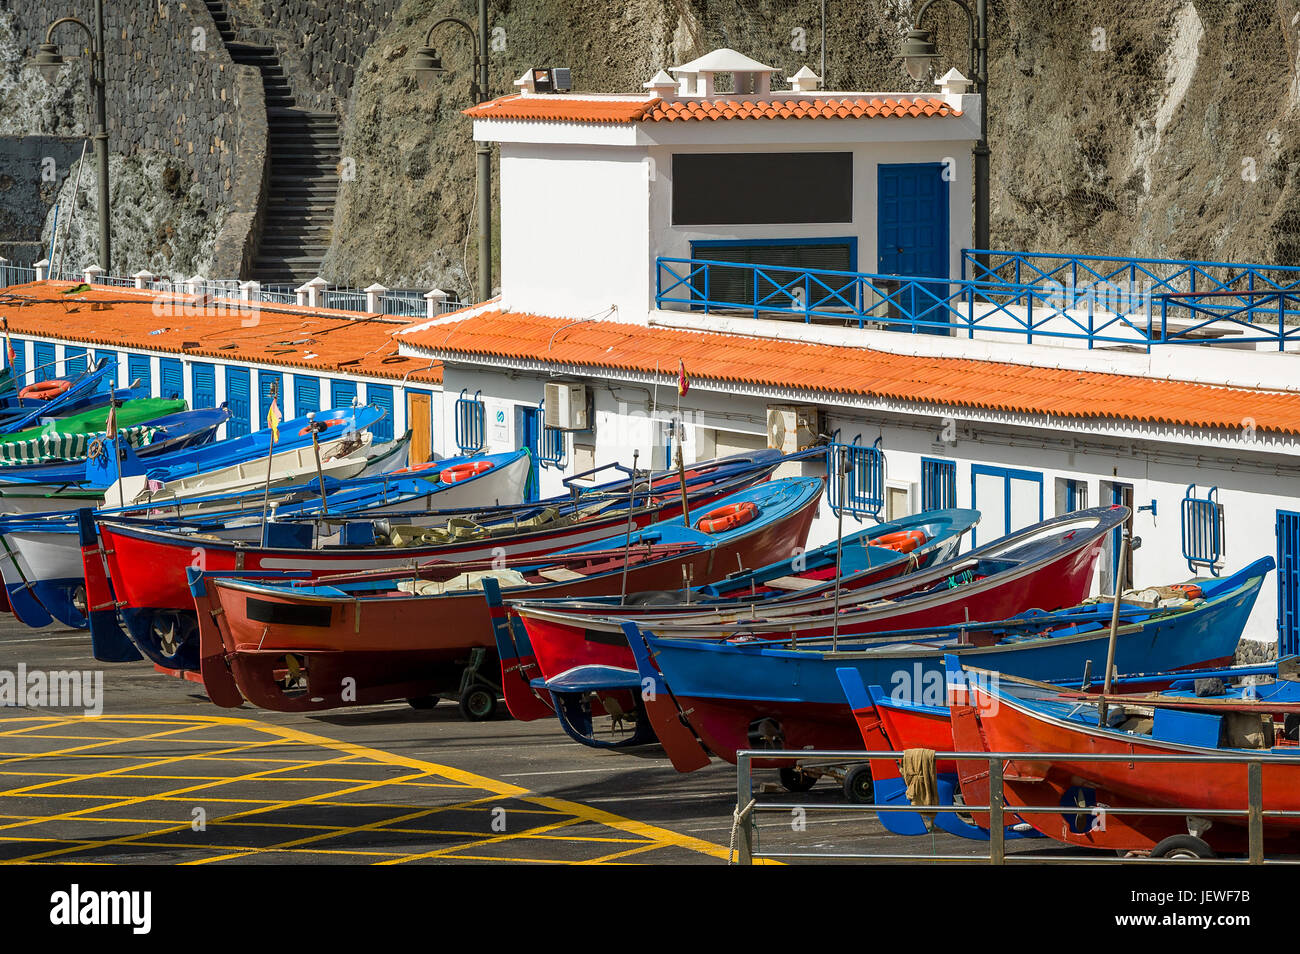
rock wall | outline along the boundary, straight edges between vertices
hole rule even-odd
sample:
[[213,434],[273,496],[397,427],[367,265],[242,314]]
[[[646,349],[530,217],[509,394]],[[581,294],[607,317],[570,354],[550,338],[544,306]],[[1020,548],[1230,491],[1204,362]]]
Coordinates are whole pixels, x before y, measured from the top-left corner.
[[41,236],[42,224],[73,164],[80,156],[84,140],[74,137],[44,136],[0,136],[0,256],[15,264],[29,264],[41,260],[46,254]]
[[[212,231],[201,239],[200,260],[211,257],[221,214],[250,159],[256,164],[258,143],[249,139],[250,125],[240,113],[261,111],[263,125],[261,155],[265,152],[264,112],[259,81],[256,102],[249,102],[249,86],[238,81],[249,68],[235,66],[226,52],[202,0],[179,2],[152,0],[122,0],[106,4],[107,108],[110,149],[119,155],[142,157],[136,166],[143,175],[167,169],[183,178],[187,202],[199,202],[207,210],[202,219]],[[87,135],[93,129],[83,56],[72,59],[86,39],[75,26],[62,26],[56,35],[70,63],[51,87],[27,64],[45,38],[46,26],[69,11],[63,0],[0,0],[0,135]],[[115,238],[113,271],[134,271],[157,255],[158,244],[133,245],[140,232],[131,231]],[[167,205],[150,205],[163,219],[154,224],[166,231]],[[186,253],[166,270],[183,270],[195,256]],[[167,196],[174,190],[158,181],[150,193]],[[190,217],[188,205],[176,214]]]

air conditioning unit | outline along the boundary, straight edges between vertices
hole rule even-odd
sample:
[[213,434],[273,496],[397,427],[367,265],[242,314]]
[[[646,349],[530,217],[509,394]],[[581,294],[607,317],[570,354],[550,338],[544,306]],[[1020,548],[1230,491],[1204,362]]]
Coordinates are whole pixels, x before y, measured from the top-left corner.
[[563,430],[585,430],[589,428],[588,401],[587,385],[571,383],[546,383],[544,387],[544,422],[547,427]]
[[817,406],[797,405],[769,405],[767,409],[767,425],[768,447],[786,454],[804,450],[816,444],[822,431],[821,411]]

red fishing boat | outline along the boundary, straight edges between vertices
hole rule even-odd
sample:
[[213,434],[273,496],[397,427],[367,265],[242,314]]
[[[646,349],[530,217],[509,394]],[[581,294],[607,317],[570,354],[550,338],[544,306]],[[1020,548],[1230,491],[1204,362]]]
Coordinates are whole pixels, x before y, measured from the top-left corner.
[[[970,667],[949,659],[949,679],[953,746],[960,752],[1027,753],[1002,763],[1006,808],[1049,838],[1071,845],[1122,851],[1149,851],[1152,856],[1209,857],[1212,852],[1241,852],[1247,848],[1248,760],[1262,763],[1263,834],[1276,850],[1295,851],[1300,845],[1300,752],[1294,727],[1300,710],[1300,685],[1287,681],[1204,697],[1190,690],[1097,697]],[[957,761],[963,795],[968,804],[989,804],[988,762],[982,760]],[[1071,760],[1074,754],[1118,756],[1114,761]],[[1163,814],[1114,814],[1116,808],[1157,810]],[[1176,756],[1179,761],[1140,761],[1141,756]],[[988,813],[974,815],[977,824],[988,827]],[[1034,758],[1034,753],[1063,754],[1051,759]]]
[[[680,519],[531,561],[498,559],[485,564],[424,564],[415,570],[328,576],[300,583],[237,578],[191,570],[191,587],[200,630],[201,670],[210,698],[221,706],[235,707],[245,699],[260,707],[282,711],[310,711],[455,691],[472,650],[494,651],[490,614],[479,587],[482,576],[491,576],[510,593],[597,595],[628,588],[664,588],[687,576],[703,580],[719,578],[739,560],[770,562],[805,540],[823,485],[819,478],[796,478],[766,483],[726,498],[687,527]],[[466,686],[461,708],[469,715],[484,717],[495,703],[495,695]],[[736,521],[722,519],[735,512],[749,515]]]
[[[186,572],[189,567],[215,572],[302,571],[311,576],[359,570],[409,568],[429,561],[480,562],[499,556],[534,557],[606,538],[625,530],[629,523],[629,494],[625,488],[620,494],[598,493],[591,500],[578,494],[565,513],[535,503],[528,506],[529,521],[518,521],[519,510],[490,513],[455,542],[400,547],[388,545],[262,546],[209,533],[194,533],[171,526],[97,519],[100,547],[83,549],[83,561],[103,557],[124,629],[141,652],[155,663],[172,669],[198,669],[197,625]],[[695,513],[725,496],[766,480],[781,458],[758,454],[744,467],[734,457],[696,464],[686,476],[687,498]],[[677,477],[659,477],[637,493],[630,517],[633,530],[680,515],[683,504]],[[350,523],[344,534],[372,528],[374,524]]]

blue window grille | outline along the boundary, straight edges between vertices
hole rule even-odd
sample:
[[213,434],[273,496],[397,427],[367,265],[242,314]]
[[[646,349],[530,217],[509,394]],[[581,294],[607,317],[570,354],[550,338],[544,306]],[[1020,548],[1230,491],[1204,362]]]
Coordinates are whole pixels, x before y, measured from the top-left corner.
[[550,427],[544,424],[544,401],[538,405],[542,416],[543,424],[539,445],[538,461],[544,467],[565,468],[567,461],[567,443],[565,437],[565,433],[562,429]]
[[[828,499],[834,514],[844,513],[859,519],[866,517],[877,519],[884,505],[885,475],[885,460],[879,437],[872,446],[860,445],[860,434],[850,445],[832,440],[827,449]],[[841,461],[844,468],[842,487],[840,471]]]
[[367,384],[367,399],[369,404],[374,405],[382,409],[385,413],[370,429],[376,442],[386,442],[394,440],[394,392],[392,386]]
[[482,391],[476,391],[472,398],[466,398],[467,389],[462,389],[455,406],[455,441],[462,453],[475,453],[485,446],[485,406],[480,397]]
[[1277,565],[1278,569],[1278,641],[1279,657],[1300,653],[1300,512],[1278,511],[1276,530],[1278,541]]
[[956,462],[949,460],[922,458],[921,511],[948,509],[956,506]]
[[1183,555],[1194,572],[1198,566],[1208,569],[1212,575],[1217,576],[1223,553],[1223,507],[1217,500],[1217,487],[1211,487],[1204,497],[1196,497],[1196,484],[1189,484],[1182,502],[1182,525],[1181,530]]

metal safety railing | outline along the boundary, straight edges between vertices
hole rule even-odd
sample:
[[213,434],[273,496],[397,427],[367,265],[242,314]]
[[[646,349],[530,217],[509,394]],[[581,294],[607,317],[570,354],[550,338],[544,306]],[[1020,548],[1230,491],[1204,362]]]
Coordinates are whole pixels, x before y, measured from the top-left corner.
[[[743,750],[737,753],[737,783],[731,854],[739,864],[751,864],[758,860],[842,860],[1004,864],[1017,863],[1154,863],[1164,859],[1111,855],[1047,854],[1036,850],[1028,856],[1006,851],[1007,827],[1024,816],[1098,814],[1106,816],[1139,816],[1192,817],[1208,820],[1231,818],[1244,820],[1248,849],[1245,858],[1196,859],[1195,863],[1232,864],[1300,864],[1300,859],[1265,858],[1265,821],[1272,819],[1300,819],[1300,810],[1264,809],[1264,764],[1300,766],[1300,756],[1234,754],[1212,755],[1165,755],[999,752],[937,752],[938,759],[984,762],[988,766],[989,804],[940,805],[920,807],[909,804],[860,803],[818,804],[782,802],[760,803],[754,794],[753,761],[785,760],[802,766],[859,764],[873,759],[901,760],[905,753],[891,750]],[[1247,773],[1247,803],[1239,808],[1213,808],[1197,805],[1153,807],[1071,806],[1057,803],[1007,806],[1005,791],[1005,763],[1020,761],[1039,765],[1064,762],[1074,765],[1083,763],[1241,765]],[[952,812],[988,815],[988,855],[941,853],[759,851],[757,816],[762,813],[789,814],[797,809],[805,814],[859,812],[867,814],[897,812],[929,816]]]
[[858,518],[866,517],[877,518],[885,504],[885,456],[881,446],[881,439],[877,438],[873,445],[861,445],[861,435],[856,436],[851,444],[838,442],[838,430],[826,448],[827,473],[833,475],[837,474],[837,467],[842,463],[844,470],[841,480],[834,477],[828,479],[827,493],[832,512],[838,515],[842,513]]
[[471,399],[466,397],[467,389],[462,389],[455,405],[454,418],[454,438],[459,449],[466,454],[477,452],[485,446],[485,406],[481,398],[481,391],[477,391]]
[[[660,256],[656,261],[656,307],[757,318],[790,318],[901,332],[1059,343],[1076,342],[1086,347],[1176,344],[1272,345],[1281,350],[1300,347],[1300,269],[1168,261],[1177,274],[1161,275],[1154,270],[1156,260],[1106,259],[964,250],[962,278],[892,275]],[[979,266],[977,255],[1003,256],[999,265]],[[1209,280],[1215,268],[1235,268],[1239,272]],[[1296,273],[1294,282],[1269,277],[1269,272]],[[1052,259],[1056,266],[1029,266],[1035,257]],[[1109,268],[1088,266],[1089,261],[1108,261]],[[975,278],[965,274],[978,266]]]

